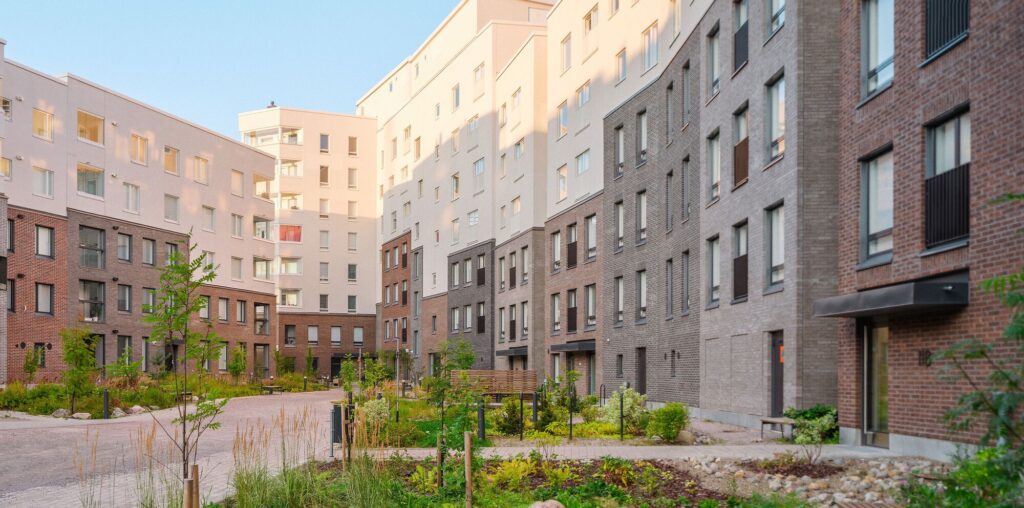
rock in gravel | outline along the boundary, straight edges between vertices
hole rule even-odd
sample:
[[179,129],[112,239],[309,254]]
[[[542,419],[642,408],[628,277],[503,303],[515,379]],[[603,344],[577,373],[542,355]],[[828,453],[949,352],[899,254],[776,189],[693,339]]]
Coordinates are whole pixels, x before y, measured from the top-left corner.
[[563,504],[558,501],[552,499],[550,500],[534,502],[529,508],[565,508]]
[[115,407],[111,414],[112,419],[113,418],[121,418],[127,416],[127,413],[122,409],[118,407]]
[[864,495],[864,501],[870,503],[875,502],[879,500],[879,497],[877,493],[873,492],[869,492]]
[[51,416],[55,418],[67,418],[71,416],[70,411],[64,408],[61,408],[54,411]]
[[71,415],[72,418],[80,420],[86,420],[91,419],[91,414],[82,412],[80,413],[75,413]]
[[827,488],[827,483],[822,481],[816,481],[818,482],[813,482],[809,484],[807,488],[812,491],[823,490]]
[[691,431],[681,430],[677,438],[678,442],[684,445],[692,445],[696,443],[696,437]]
[[769,484],[769,488],[773,491],[778,491],[782,489],[783,485],[781,481],[776,479],[777,480],[772,480]]
[[835,493],[834,492],[833,497],[834,502],[838,503],[842,503],[847,501],[847,497],[845,494],[841,493]]
[[129,408],[128,413],[131,414],[139,414],[143,413],[147,411],[147,409],[139,405],[136,405]]
[[808,499],[809,502],[823,504],[828,500],[829,496],[827,493],[823,493],[814,496]]

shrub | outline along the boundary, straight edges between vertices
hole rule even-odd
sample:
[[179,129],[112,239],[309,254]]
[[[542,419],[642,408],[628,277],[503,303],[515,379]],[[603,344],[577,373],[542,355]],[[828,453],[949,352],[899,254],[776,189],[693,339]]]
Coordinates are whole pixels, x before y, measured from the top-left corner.
[[689,422],[688,408],[684,405],[679,403],[669,403],[664,406],[651,412],[649,423],[647,429],[647,437],[658,437],[667,442],[675,442],[681,430],[687,427]]
[[568,465],[563,465],[556,467],[548,463],[543,463],[541,468],[546,480],[546,485],[556,489],[561,489],[563,486],[576,477]]
[[388,423],[390,413],[387,399],[373,399],[363,403],[363,409],[365,416],[366,425],[370,428],[381,428]]
[[784,410],[784,416],[798,421],[815,420],[823,417],[827,415],[831,415],[833,419],[834,425],[824,433],[826,442],[837,441],[839,436],[838,417],[837,411],[835,407],[827,404],[817,404],[811,407],[803,409],[799,409],[791,407]]
[[620,420],[620,394],[622,397],[622,410],[625,432],[632,434],[641,434],[646,424],[647,411],[646,406],[646,396],[641,394],[630,388],[625,388],[623,392],[617,391],[612,393],[608,401],[602,409],[601,421],[614,425],[618,428]]
[[424,439],[425,433],[417,426],[415,422],[408,419],[401,419],[398,423],[389,418],[387,429],[387,435],[390,445],[400,447],[406,447],[413,446]]
[[825,441],[825,436],[836,423],[832,415],[828,414],[819,418],[811,420],[798,420],[795,429],[795,442],[800,445],[807,460],[813,464],[817,461],[820,455],[822,447]]
[[494,472],[489,475],[489,479],[497,485],[515,491],[521,491],[526,484],[530,475],[533,471],[533,466],[532,462],[524,458],[513,458],[513,459],[501,461],[497,466]]
[[438,483],[437,479],[438,475],[437,467],[424,468],[422,465],[417,465],[415,471],[409,476],[409,482],[415,491],[421,494],[428,495],[432,495],[436,493],[438,488]]
[[1024,506],[1024,480],[1021,475],[1024,467],[1018,456],[1006,447],[981,449],[974,457],[957,457],[954,462],[955,468],[940,482],[941,488],[937,489],[919,482],[912,482],[901,491],[907,506],[914,508],[921,507],[999,507]]
[[5,390],[0,391],[0,408],[15,410],[22,407],[28,400],[28,391],[24,385],[19,381],[16,380],[8,384]]
[[[496,412],[496,417],[495,424],[498,432],[508,436],[519,434],[523,424],[522,418],[520,418],[520,399],[512,397],[506,397]],[[524,402],[524,413],[526,411]]]

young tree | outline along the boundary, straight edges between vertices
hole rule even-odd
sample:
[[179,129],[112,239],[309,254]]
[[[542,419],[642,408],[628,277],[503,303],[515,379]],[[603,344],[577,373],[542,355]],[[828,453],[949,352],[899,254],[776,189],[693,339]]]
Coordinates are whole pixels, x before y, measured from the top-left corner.
[[238,384],[239,379],[245,372],[247,368],[247,353],[244,347],[239,344],[232,352],[227,364],[227,370],[233,379],[235,384]]
[[[197,370],[190,371],[190,362],[200,367],[208,357],[210,346],[222,341],[213,331],[210,323],[198,319],[199,311],[209,303],[199,293],[202,286],[214,280],[216,267],[208,263],[204,253],[190,259],[185,253],[193,254],[195,250],[188,235],[186,239],[184,252],[174,251],[170,253],[168,264],[161,269],[160,286],[157,292],[156,305],[147,307],[145,321],[152,326],[152,338],[163,340],[166,345],[178,345],[182,353],[171,374],[177,401],[178,416],[173,420],[173,424],[180,424],[180,435],[172,435],[158,420],[154,419],[174,444],[182,459],[182,478],[187,479],[189,475],[189,466],[196,458],[199,443],[205,431],[220,428],[217,420],[228,400],[209,400],[203,383],[198,382]],[[195,397],[195,404],[190,405],[187,396],[191,392]]]
[[85,328],[77,327],[61,329],[63,359],[66,367],[62,377],[69,403],[69,412],[74,413],[78,398],[89,394],[93,388],[93,375],[96,371],[96,365],[94,337],[91,331]]
[[133,388],[137,386],[141,375],[140,366],[141,368],[141,359],[134,362],[131,360],[132,352],[132,348],[128,347],[125,350],[115,363],[105,366],[110,377],[118,380],[126,387]]
[[357,370],[355,362],[350,355],[342,363],[340,369],[340,381],[343,389],[347,392],[351,392],[353,383],[357,380]]
[[[446,429],[453,428],[460,433],[468,426],[468,414],[470,406],[478,400],[480,395],[467,378],[455,379],[455,371],[470,369],[475,360],[475,354],[470,342],[460,336],[440,342],[437,353],[438,363],[435,367],[433,375],[425,379],[423,383],[428,392],[428,400],[439,409],[441,416],[441,435],[446,435]],[[461,411],[457,413],[450,426],[445,422],[445,407],[461,406]],[[462,441],[456,438],[455,447],[461,446]]]
[[306,352],[305,363],[305,368],[304,375],[308,378],[315,378],[315,371],[313,367],[314,357],[312,350],[313,349],[307,348]]
[[37,373],[39,365],[40,355],[38,351],[35,347],[33,347],[27,351],[25,357],[23,364],[23,370],[26,376],[27,383],[31,384],[34,380],[35,374]]

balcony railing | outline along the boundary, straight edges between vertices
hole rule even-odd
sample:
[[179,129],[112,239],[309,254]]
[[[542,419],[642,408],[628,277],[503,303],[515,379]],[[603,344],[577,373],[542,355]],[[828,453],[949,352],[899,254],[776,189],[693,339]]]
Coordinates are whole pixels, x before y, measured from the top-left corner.
[[738,70],[741,66],[747,62],[748,56],[748,29],[749,23],[745,22],[734,34],[734,71]]
[[941,174],[930,177],[925,182],[925,238],[926,248],[944,243],[969,237],[970,196],[969,185],[970,164],[968,163]]
[[742,140],[734,146],[734,186],[739,185],[747,179],[749,174],[749,137]]
[[740,256],[733,258],[733,299],[738,299],[748,297],[748,256],[745,254]]
[[969,0],[928,0],[926,9],[926,55],[930,57],[941,51],[967,33],[969,22]]

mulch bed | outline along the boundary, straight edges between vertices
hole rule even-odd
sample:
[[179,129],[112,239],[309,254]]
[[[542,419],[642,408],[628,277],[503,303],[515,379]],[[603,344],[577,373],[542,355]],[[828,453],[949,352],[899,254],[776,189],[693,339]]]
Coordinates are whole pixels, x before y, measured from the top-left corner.
[[782,463],[784,464],[773,463],[765,464],[761,462],[752,460],[739,462],[739,465],[748,470],[761,473],[771,474],[785,476],[794,476],[798,477],[807,476],[811,478],[826,478],[841,472],[846,468],[837,465],[819,462],[815,464],[805,462],[797,463]]

